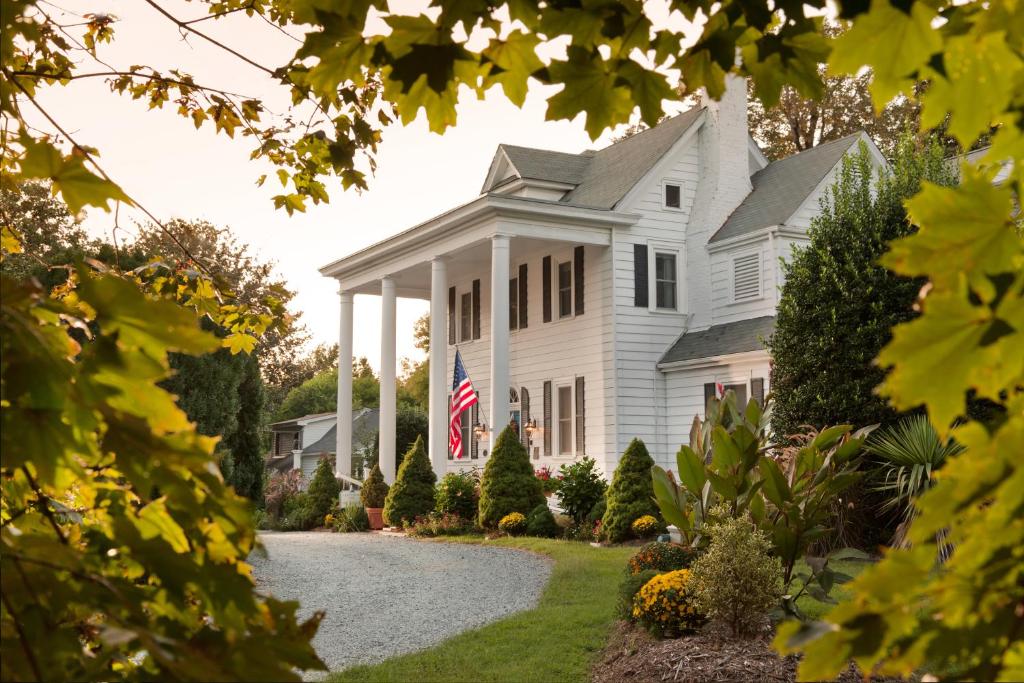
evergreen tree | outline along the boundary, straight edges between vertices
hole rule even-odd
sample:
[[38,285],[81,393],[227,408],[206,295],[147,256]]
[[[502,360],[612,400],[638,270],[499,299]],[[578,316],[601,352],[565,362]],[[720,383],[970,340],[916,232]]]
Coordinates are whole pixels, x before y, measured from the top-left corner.
[[653,482],[651,472],[654,463],[643,441],[634,437],[622,456],[613,476],[612,482],[607,492],[607,507],[602,519],[601,532],[602,537],[611,542],[622,542],[630,537],[632,523],[641,516],[650,515],[661,521],[661,514],[654,500]]
[[397,526],[412,522],[417,517],[431,512],[435,505],[435,491],[436,475],[427,456],[423,438],[418,436],[413,445],[405,455],[398,471],[395,483],[391,486],[386,499],[383,512],[384,521],[393,526]]
[[514,511],[528,516],[537,506],[545,503],[540,481],[535,474],[527,452],[514,429],[509,425],[500,434],[485,467],[481,481],[481,492],[479,504],[479,522],[482,527],[495,528],[502,517]]
[[324,456],[318,462],[308,490],[308,496],[313,510],[313,514],[317,525],[322,524],[324,518],[339,501],[341,486],[339,481],[336,477],[331,462],[328,457]]
[[261,434],[264,403],[264,388],[259,365],[255,355],[247,355],[245,359],[242,378],[238,386],[239,408],[234,431],[226,438],[226,444],[231,452],[231,470],[230,481],[237,492],[258,504],[262,504],[263,490],[264,461]]
[[875,173],[867,148],[845,159],[837,180],[822,203],[822,211],[809,228],[810,245],[796,251],[789,263],[783,265],[785,276],[776,318],[776,328],[768,344],[773,360],[771,383],[775,402],[772,427],[777,435],[793,434],[802,425],[853,424],[859,426],[892,421],[896,416],[885,400],[874,392],[886,372],[872,362],[891,337],[892,327],[915,316],[914,303],[924,280],[897,276],[877,263],[890,241],[914,232],[916,227],[909,223],[903,201],[917,192],[923,180],[950,185],[954,179],[938,145],[930,144],[920,150],[907,138],[899,144],[891,169]]
[[367,477],[364,481],[360,491],[360,496],[363,506],[367,508],[383,508],[389,489],[384,479],[379,466],[375,464]]

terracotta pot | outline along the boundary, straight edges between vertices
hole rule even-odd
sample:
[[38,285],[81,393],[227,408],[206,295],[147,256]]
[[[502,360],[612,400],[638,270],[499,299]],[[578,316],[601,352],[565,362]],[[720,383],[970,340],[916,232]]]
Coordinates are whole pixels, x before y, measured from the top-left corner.
[[371,530],[380,530],[384,528],[383,515],[382,517],[383,508],[366,508],[366,512],[369,520],[369,525]]

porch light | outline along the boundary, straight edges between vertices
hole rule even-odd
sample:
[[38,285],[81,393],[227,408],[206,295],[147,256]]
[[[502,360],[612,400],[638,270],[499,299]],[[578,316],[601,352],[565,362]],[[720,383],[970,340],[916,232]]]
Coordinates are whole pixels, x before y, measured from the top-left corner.
[[539,430],[537,423],[535,418],[531,418],[525,425],[524,429],[528,437],[532,438]]
[[475,440],[482,440],[486,438],[488,434],[487,426],[479,422],[474,424],[472,429]]

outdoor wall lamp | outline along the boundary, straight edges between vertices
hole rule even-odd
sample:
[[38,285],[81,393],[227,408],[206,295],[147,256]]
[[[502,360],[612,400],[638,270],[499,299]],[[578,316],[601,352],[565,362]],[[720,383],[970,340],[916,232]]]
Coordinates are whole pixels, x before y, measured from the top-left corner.
[[535,418],[531,418],[526,424],[524,428],[526,433],[528,437],[532,438],[539,430],[537,423]]
[[487,426],[479,422],[473,425],[473,434],[475,439],[480,440],[485,439],[488,434]]

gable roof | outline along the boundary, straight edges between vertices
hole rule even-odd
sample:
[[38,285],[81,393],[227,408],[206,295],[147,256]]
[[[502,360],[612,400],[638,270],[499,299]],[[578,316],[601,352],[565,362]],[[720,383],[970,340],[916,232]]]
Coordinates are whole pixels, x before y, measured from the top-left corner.
[[[642,179],[682,136],[700,119],[705,108],[695,107],[634,135],[596,151],[588,150],[579,154],[573,154],[504,144],[499,146],[499,153],[504,152],[522,178],[575,185],[559,202],[577,206],[610,210]],[[491,191],[505,181],[499,181],[484,188],[484,192]]]
[[[352,440],[353,446],[359,445],[362,439],[378,431],[379,419],[379,410],[374,408],[364,408],[354,414],[352,422]],[[303,455],[326,453],[333,453],[336,449],[336,423],[319,439],[302,450]]]
[[658,362],[658,366],[684,361],[752,351],[764,350],[762,339],[767,339],[774,332],[775,316],[765,316],[716,325],[702,331],[685,333],[670,347]]
[[746,234],[775,225],[781,225],[795,213],[828,173],[863,135],[859,132],[840,139],[821,144],[810,149],[772,163],[750,177],[753,189],[711,238],[709,244]]

